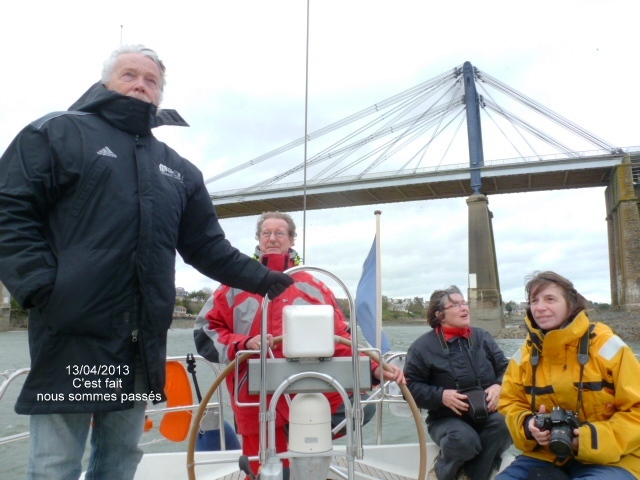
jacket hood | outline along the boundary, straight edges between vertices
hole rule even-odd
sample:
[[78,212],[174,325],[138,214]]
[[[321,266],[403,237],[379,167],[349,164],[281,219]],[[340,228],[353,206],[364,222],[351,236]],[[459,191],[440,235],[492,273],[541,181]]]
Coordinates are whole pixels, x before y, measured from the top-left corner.
[[69,111],[79,111],[98,114],[105,118],[108,122],[118,129],[139,135],[149,135],[152,127],[159,126],[156,119],[157,107],[150,103],[126,96],[112,90],[107,89],[100,81],[93,85],[74,103],[69,107]]

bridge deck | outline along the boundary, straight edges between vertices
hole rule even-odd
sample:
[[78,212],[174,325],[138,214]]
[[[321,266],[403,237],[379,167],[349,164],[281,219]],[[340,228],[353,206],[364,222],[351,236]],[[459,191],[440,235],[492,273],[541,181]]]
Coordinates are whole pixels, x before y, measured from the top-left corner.
[[[467,197],[472,194],[469,167],[457,166],[457,168],[432,169],[415,172],[370,175],[364,178],[340,178],[331,183],[306,186],[306,208],[309,210],[446,198]],[[622,162],[622,155],[600,155],[596,156],[547,161],[510,163],[495,163],[482,168],[482,193],[486,195],[576,188],[605,187],[615,166]],[[277,210],[286,212],[303,210],[305,189],[301,183],[276,186],[268,190],[256,192],[213,192],[211,197],[220,218],[226,218],[258,215],[264,211]],[[640,152],[631,153],[632,161],[640,160]]]

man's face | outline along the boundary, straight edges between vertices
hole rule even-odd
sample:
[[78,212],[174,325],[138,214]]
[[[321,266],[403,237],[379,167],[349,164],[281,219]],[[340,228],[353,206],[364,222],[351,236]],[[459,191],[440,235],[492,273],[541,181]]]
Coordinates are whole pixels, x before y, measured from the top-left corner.
[[293,238],[290,237],[288,233],[288,224],[284,219],[270,218],[264,221],[261,227],[259,242],[259,248],[263,253],[274,254],[286,254],[293,245]]
[[108,89],[113,90],[123,95],[133,97],[143,101],[159,105],[161,77],[160,70],[152,59],[138,53],[126,53],[118,56],[113,72],[106,86]]

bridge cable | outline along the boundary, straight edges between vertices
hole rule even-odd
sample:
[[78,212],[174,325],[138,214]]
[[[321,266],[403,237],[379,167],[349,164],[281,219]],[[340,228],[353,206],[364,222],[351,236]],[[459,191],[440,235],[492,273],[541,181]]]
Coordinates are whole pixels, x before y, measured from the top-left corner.
[[[418,92],[432,88],[434,84],[436,85],[446,78],[452,77],[453,73],[445,73],[433,78],[393,96],[376,104],[320,129],[307,135],[309,141],[324,135],[349,124],[354,122],[404,98]],[[257,157],[227,171],[205,180],[205,185],[218,180],[249,167],[255,165],[286,151],[303,144],[305,138],[303,137]]]
[[612,153],[618,149],[599,137],[583,128],[559,114],[496,79],[489,75],[482,73],[480,78],[487,83],[511,98],[528,107],[553,121],[557,124],[575,133],[599,148],[608,150]]
[[[502,133],[505,138],[514,148],[518,154],[522,158],[527,158],[522,155],[518,148],[513,144],[506,134],[500,127],[496,121],[491,116],[488,109],[484,107],[486,104],[483,98],[482,106],[483,110],[492,120]],[[511,125],[514,130],[527,145],[539,160],[540,158],[535,149],[530,143],[527,139],[522,133],[513,123],[509,121],[509,125]],[[502,109],[493,98],[491,94],[485,86],[483,81],[479,81],[478,83],[482,91],[490,98],[493,103],[497,105],[500,110]]]
[[[308,160],[307,165],[314,165],[341,153],[352,151],[382,136],[387,135],[393,131],[393,127],[388,127],[383,130],[379,130],[365,138],[352,143],[340,149],[335,148],[339,145],[361,133],[377,123],[381,122],[386,118],[384,114],[380,116],[346,137],[335,143],[320,153],[312,157]],[[243,192],[254,191],[263,189],[279,180],[300,170],[303,165],[300,164],[282,173],[239,191]],[[393,113],[405,106],[406,102],[403,102],[389,112]],[[400,124],[402,126],[413,121],[414,117]]]

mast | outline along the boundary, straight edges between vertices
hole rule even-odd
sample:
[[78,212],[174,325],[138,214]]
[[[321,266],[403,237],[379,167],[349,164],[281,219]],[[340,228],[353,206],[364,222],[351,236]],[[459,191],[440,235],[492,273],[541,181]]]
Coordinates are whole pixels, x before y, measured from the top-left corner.
[[305,109],[304,132],[304,184],[303,197],[303,234],[302,263],[306,263],[306,212],[307,190],[307,155],[308,133],[308,98],[309,46],[309,14],[310,0],[307,0],[307,12],[306,35],[306,50],[305,73]]

